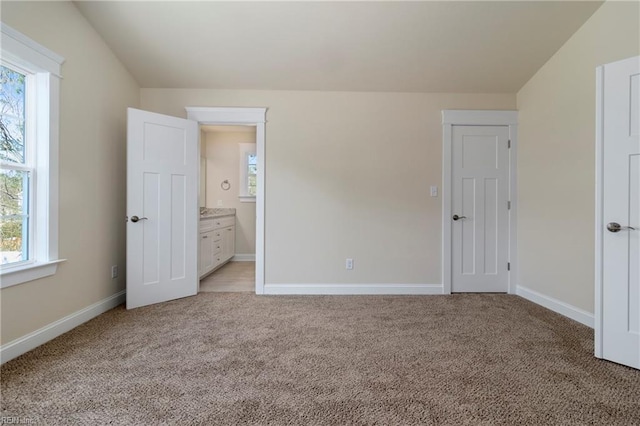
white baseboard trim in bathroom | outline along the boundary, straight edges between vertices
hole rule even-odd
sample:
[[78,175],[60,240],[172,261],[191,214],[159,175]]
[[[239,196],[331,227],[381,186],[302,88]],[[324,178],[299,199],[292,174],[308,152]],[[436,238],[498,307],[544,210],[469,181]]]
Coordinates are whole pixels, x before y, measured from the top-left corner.
[[551,297],[542,294],[533,290],[521,286],[517,286],[516,294],[530,301],[585,325],[591,328],[594,328],[594,315],[588,312],[576,307]]
[[27,352],[61,335],[86,322],[111,309],[125,302],[126,298],[126,290],[120,292],[91,305],[24,336],[10,342],[0,347],[0,363],[2,364]]
[[231,260],[233,262],[251,261],[255,261],[256,254],[235,254]]
[[443,294],[443,286],[440,284],[264,284],[264,295],[439,295]]

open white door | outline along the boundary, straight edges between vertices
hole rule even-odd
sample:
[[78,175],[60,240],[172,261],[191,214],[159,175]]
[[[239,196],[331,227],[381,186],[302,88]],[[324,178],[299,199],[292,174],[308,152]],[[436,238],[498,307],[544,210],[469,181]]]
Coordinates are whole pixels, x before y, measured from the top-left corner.
[[598,69],[599,81],[598,105],[599,135],[599,145],[598,154],[600,169],[598,173],[598,209],[597,252],[599,270],[596,297],[602,311],[597,311],[596,334],[596,356],[635,368],[640,368],[640,56],[602,66]]
[[127,162],[127,309],[198,294],[198,177],[199,163],[197,122],[129,108],[128,113]]

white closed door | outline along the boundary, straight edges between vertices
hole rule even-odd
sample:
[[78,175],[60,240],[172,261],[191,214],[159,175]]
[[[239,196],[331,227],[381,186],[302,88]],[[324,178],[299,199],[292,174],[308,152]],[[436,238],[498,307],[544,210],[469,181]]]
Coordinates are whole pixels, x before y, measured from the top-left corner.
[[453,292],[508,292],[508,277],[509,207],[508,203],[509,187],[509,128],[505,126],[452,126],[452,184],[451,188],[452,214],[450,221],[452,239],[451,250],[452,268],[451,283]]
[[640,368],[640,137],[640,58],[636,57],[603,66],[602,115],[603,119],[602,136],[603,157],[602,166],[602,215],[604,228],[602,232],[602,353],[604,358],[636,368]]
[[127,286],[126,304],[128,309],[197,294],[198,286],[198,184],[199,163],[198,142],[198,123],[194,121],[128,108],[127,163]]

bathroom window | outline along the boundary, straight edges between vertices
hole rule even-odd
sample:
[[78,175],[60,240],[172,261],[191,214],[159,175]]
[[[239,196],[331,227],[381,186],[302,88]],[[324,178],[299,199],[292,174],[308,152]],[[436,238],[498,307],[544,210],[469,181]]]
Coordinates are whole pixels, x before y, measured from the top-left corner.
[[57,257],[58,232],[57,223],[57,192],[58,166],[57,162],[60,70],[63,58],[2,23],[1,28],[3,41],[0,52],[0,249],[0,282],[2,288],[55,274],[59,261]]
[[240,162],[239,166],[240,170],[239,182],[240,182],[239,196],[240,202],[255,202],[257,183],[257,166],[256,143],[239,143],[240,157]]
[[257,168],[257,154],[247,154],[247,183],[248,195],[256,197],[256,190]]

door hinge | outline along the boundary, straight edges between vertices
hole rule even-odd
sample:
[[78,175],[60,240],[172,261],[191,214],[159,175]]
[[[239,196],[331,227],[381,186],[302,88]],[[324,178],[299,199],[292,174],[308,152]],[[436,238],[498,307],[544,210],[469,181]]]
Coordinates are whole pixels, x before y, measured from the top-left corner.
[[511,140],[508,140],[508,148],[511,148]]
[[507,265],[507,270],[510,271],[510,262],[508,262]]
[[508,210],[512,209],[511,208],[511,201],[508,201],[507,204]]

